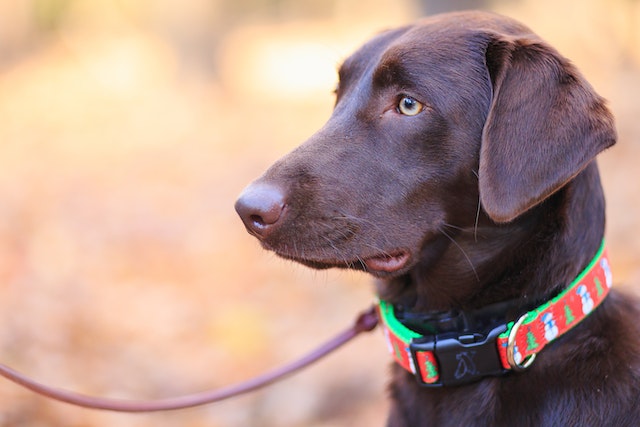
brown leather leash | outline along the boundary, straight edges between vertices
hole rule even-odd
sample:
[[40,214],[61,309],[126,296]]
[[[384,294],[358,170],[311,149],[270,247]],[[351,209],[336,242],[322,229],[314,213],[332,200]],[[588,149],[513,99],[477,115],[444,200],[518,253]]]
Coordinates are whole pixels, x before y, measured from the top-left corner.
[[294,362],[272,370],[254,378],[231,386],[178,397],[153,400],[130,400],[114,399],[90,396],[41,384],[22,374],[0,363],[0,375],[13,382],[36,393],[51,399],[86,408],[109,411],[135,413],[167,411],[194,407],[221,401],[258,389],[282,379],[308,366],[326,356],[345,344],[360,334],[375,329],[378,322],[377,311],[373,307],[359,315],[350,327]]

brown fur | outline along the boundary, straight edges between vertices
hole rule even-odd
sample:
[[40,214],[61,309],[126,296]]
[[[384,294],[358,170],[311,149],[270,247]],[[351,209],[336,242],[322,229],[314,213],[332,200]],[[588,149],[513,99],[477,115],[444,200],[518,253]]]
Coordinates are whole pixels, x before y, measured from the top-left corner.
[[[379,34],[342,64],[335,111],[325,126],[302,145],[275,164],[243,193],[236,206],[249,231],[260,239],[263,246],[284,257],[317,268],[337,267],[363,269],[378,277],[379,296],[415,312],[452,309],[469,310],[520,297],[523,307],[548,300],[574,279],[594,255],[604,235],[605,207],[595,156],[616,141],[613,119],[603,100],[567,60],[527,28],[510,19],[486,13],[466,12],[432,17],[413,25]],[[395,366],[391,386],[392,407],[388,426],[640,426],[640,338],[638,306],[614,289],[601,307],[576,328],[547,347],[527,372],[486,379],[466,386],[422,389],[411,375]],[[426,106],[416,116],[402,116],[396,105],[407,94]]]

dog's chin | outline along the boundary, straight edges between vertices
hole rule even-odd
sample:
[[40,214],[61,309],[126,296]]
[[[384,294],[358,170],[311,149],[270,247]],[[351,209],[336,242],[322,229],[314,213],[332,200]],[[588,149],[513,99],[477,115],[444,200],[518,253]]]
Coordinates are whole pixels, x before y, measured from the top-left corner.
[[293,261],[314,269],[322,269],[337,268],[357,270],[369,273],[378,278],[386,278],[399,276],[407,272],[411,267],[412,256],[410,251],[406,249],[397,249],[390,252],[371,256],[355,257],[355,260],[341,259],[320,259],[308,258],[282,253],[275,251],[280,257]]

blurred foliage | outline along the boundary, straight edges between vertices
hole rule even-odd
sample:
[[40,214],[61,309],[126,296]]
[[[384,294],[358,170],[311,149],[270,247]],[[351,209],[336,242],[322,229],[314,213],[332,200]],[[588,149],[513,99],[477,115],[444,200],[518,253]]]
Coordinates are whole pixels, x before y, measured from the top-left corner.
[[63,23],[65,16],[68,11],[73,0],[33,0],[33,19],[36,25],[36,28],[45,32],[50,32],[59,28]]

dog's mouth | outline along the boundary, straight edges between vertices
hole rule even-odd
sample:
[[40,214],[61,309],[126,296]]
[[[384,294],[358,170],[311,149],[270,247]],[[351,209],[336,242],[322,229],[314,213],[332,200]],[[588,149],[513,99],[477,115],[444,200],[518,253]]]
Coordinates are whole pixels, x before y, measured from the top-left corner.
[[386,276],[399,273],[406,270],[410,262],[411,257],[410,252],[406,249],[398,249],[391,251],[371,256],[361,257],[356,257],[352,261],[348,258],[342,259],[320,259],[308,258],[304,256],[294,255],[275,251],[279,256],[302,264],[315,269],[342,268],[346,268],[365,271],[377,276]]
[[394,273],[402,270],[407,265],[410,258],[409,252],[405,250],[398,250],[391,253],[387,253],[363,259],[363,262],[369,271],[373,272],[390,273]]

